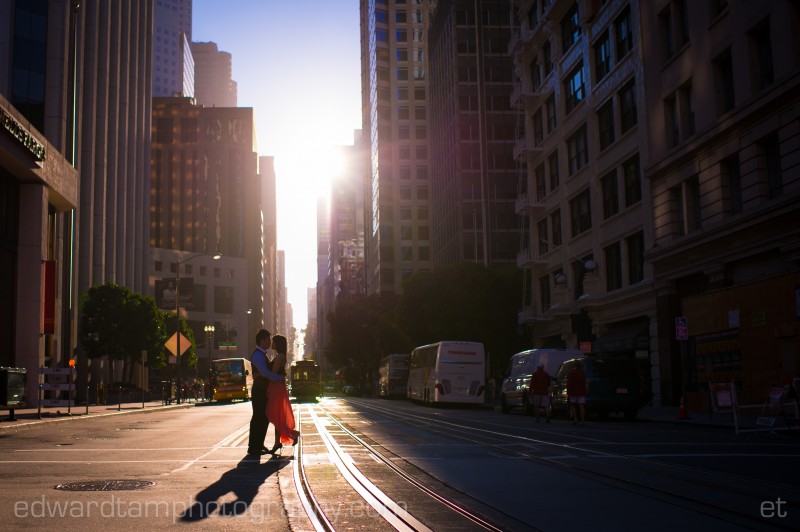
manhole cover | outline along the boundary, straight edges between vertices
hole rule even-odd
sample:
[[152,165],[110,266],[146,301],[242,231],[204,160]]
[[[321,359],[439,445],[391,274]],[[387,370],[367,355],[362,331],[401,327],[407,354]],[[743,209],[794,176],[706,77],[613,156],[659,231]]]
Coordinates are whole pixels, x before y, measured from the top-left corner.
[[132,490],[143,489],[155,485],[155,482],[138,480],[101,480],[99,481],[75,482],[76,483],[60,484],[55,486],[55,489],[69,491],[111,491]]

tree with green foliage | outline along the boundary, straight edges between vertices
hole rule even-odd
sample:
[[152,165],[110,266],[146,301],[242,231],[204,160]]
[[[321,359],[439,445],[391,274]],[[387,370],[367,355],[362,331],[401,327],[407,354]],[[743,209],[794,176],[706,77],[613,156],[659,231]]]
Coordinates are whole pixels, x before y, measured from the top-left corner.
[[402,296],[374,296],[344,299],[337,302],[336,311],[327,317],[331,326],[331,341],[327,347],[329,360],[343,368],[356,367],[363,376],[376,372],[381,358],[391,353],[410,353],[414,347],[444,340],[478,341],[483,343],[490,358],[490,371],[496,373],[504,367],[509,357],[527,346],[527,339],[518,331],[517,314],[520,304],[521,271],[515,268],[489,268],[467,262],[441,267],[433,272],[417,272],[404,281]]
[[[166,361],[164,343],[170,335],[165,320],[166,314],[159,310],[153,298],[133,293],[125,287],[109,282],[105,284],[92,287],[82,295],[79,308],[78,339],[79,343],[89,358],[94,359],[106,356],[113,360],[120,360],[124,362],[124,381],[130,382],[133,363],[140,360],[142,350],[148,351],[148,366],[152,368],[164,367]],[[185,336],[193,341],[191,331],[183,319],[181,320]],[[192,345],[190,352],[194,356]]]

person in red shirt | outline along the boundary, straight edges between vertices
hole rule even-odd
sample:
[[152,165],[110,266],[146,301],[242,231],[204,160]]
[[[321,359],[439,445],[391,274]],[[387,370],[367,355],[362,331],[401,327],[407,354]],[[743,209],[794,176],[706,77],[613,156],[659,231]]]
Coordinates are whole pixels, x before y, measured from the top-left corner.
[[536,422],[540,422],[540,408],[544,409],[547,424],[550,422],[550,406],[548,393],[551,382],[551,377],[544,369],[543,363],[538,363],[536,371],[532,374],[529,388],[531,392],[531,394]]
[[[582,426],[585,422],[585,408],[587,389],[586,378],[580,363],[575,363],[567,376],[567,392],[570,408],[570,412],[574,425],[580,422]],[[580,415],[578,417],[578,410]]]

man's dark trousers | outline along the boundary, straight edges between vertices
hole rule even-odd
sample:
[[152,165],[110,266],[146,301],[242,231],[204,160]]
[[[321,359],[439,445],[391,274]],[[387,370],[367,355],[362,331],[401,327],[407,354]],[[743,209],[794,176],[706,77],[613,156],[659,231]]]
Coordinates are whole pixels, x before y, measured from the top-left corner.
[[252,407],[252,415],[250,423],[249,431],[248,454],[261,454],[268,429],[268,420],[266,412],[267,404],[267,390],[268,382],[266,378],[254,378],[251,401]]

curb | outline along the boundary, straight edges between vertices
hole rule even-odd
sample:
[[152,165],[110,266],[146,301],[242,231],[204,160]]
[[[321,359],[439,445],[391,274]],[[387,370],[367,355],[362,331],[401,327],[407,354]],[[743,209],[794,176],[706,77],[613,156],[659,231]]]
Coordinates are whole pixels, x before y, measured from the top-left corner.
[[[185,403],[181,404],[156,406],[141,408],[139,407],[116,411],[100,413],[100,412],[86,414],[84,413],[67,415],[63,414],[58,417],[38,419],[23,418],[17,417],[16,421],[4,420],[0,421],[0,423],[12,423],[8,425],[0,424],[0,433],[13,432],[40,427],[44,425],[61,422],[71,422],[90,418],[105,417],[137,413],[142,414],[180,408],[192,408],[197,405],[194,403]],[[32,414],[34,417],[38,414]]]

